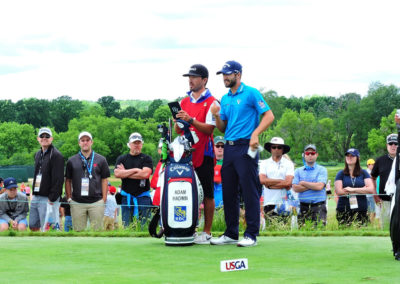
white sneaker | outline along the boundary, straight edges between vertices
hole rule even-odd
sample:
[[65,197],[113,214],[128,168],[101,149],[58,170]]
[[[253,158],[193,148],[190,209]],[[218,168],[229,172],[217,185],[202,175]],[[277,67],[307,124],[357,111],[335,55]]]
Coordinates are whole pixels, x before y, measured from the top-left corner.
[[213,237],[205,232],[200,233],[202,234],[198,234],[195,236],[194,243],[197,244],[210,244],[210,242],[211,238]]
[[223,235],[218,238],[212,238],[210,242],[211,245],[220,245],[235,244],[239,241],[236,240],[231,238],[224,235]]
[[246,247],[255,246],[257,245],[257,241],[252,239],[248,237],[244,237],[242,240],[237,243],[237,246],[240,247]]

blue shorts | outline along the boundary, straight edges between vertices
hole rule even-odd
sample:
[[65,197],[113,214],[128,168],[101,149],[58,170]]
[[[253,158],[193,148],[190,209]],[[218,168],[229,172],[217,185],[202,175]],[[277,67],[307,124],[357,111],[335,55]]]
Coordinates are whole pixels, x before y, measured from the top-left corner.
[[[26,225],[27,227],[28,225],[28,223],[26,218],[24,219],[22,219],[18,221],[18,224],[22,223]],[[8,223],[5,219],[1,219],[0,217],[0,224],[7,223],[8,225],[9,221]]]

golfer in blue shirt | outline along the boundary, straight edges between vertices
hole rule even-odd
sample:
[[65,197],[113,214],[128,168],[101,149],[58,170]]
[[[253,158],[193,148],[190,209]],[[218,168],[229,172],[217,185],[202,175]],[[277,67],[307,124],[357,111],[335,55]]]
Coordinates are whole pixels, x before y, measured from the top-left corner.
[[[241,83],[242,67],[237,61],[228,61],[216,75],[223,73],[224,86],[230,89],[227,94],[223,96],[220,107],[215,104],[211,107],[211,111],[216,120],[216,126],[225,136],[226,142],[224,150],[224,162],[221,170],[226,231],[221,237],[212,239],[210,243],[214,245],[236,244],[240,247],[253,246],[257,244],[256,238],[259,233],[260,221],[260,206],[261,186],[258,176],[258,164],[259,156],[257,150],[259,146],[259,135],[268,128],[274,119],[274,115],[258,90]],[[245,206],[245,216],[247,227],[244,233],[244,238],[238,242],[239,234],[239,196],[241,192]]]

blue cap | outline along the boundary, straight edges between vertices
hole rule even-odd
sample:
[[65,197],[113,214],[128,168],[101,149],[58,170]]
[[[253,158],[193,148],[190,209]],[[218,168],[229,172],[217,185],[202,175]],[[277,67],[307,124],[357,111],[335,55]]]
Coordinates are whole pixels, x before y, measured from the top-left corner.
[[17,182],[15,178],[11,177],[4,179],[4,188],[9,189],[14,188],[18,188]]
[[227,61],[224,65],[221,70],[216,73],[217,75],[223,73],[221,74],[229,75],[233,73],[240,73],[242,72],[242,68],[241,64],[235,61]]
[[350,154],[353,156],[359,157],[360,155],[359,151],[358,150],[354,148],[351,148],[347,150],[345,154],[345,155]]

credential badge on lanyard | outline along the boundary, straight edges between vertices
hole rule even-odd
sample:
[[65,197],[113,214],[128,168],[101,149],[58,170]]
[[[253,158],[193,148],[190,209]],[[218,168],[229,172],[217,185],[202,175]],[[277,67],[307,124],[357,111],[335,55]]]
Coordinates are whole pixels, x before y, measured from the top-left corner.
[[34,187],[34,192],[39,192],[40,188],[41,180],[42,178],[42,174],[40,174],[36,175],[36,177]]
[[[81,184],[81,196],[88,196],[89,194],[89,184],[90,180],[93,176],[92,175],[93,163],[95,151],[92,151],[92,155],[89,165],[86,159],[82,154],[80,151],[79,154],[81,158],[85,168],[85,177],[82,177]],[[86,169],[89,175],[89,179],[86,175]]]

